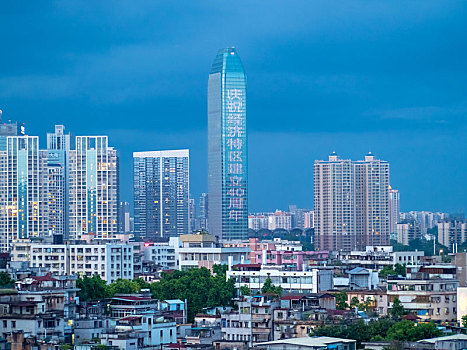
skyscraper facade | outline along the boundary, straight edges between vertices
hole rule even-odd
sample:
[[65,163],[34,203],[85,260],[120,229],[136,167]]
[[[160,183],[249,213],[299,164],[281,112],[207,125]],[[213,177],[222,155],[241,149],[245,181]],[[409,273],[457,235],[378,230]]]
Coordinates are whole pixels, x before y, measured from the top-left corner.
[[400,195],[398,190],[394,189],[393,190],[391,186],[390,185],[388,190],[389,200],[389,230],[390,234],[393,234],[397,232],[397,225],[400,221]]
[[386,161],[378,160],[371,154],[367,155],[363,161],[342,160],[334,153],[329,156],[329,161],[315,161],[314,170],[315,227],[315,247],[322,250],[360,249],[368,245],[389,245],[389,165]]
[[389,164],[387,161],[376,159],[373,154],[369,153],[364,160],[354,162],[355,175],[356,225],[357,244],[361,247],[366,246],[382,246],[389,245],[389,239],[390,235],[389,228]]
[[45,233],[47,225],[45,209],[47,207],[44,196],[44,189],[41,185],[45,159],[39,151],[39,138],[35,136],[7,136],[5,140],[5,150],[0,152],[0,248],[3,252],[8,250],[13,240],[39,236]]
[[329,157],[328,161],[315,161],[314,168],[315,242],[315,248],[322,250],[329,250],[352,249],[356,247],[355,210],[355,194],[354,168],[351,160],[344,160],[339,158],[334,151]]
[[68,162],[69,180],[69,232],[71,238],[78,238],[83,234],[91,234],[98,238],[113,238],[118,232],[118,225],[117,220],[118,216],[119,194],[118,161],[117,151],[113,147],[109,147],[107,136],[76,136],[76,149],[69,152]]
[[123,234],[131,232],[130,231],[130,203],[128,202],[120,202],[119,204],[118,227],[119,227],[118,232]]
[[246,75],[241,61],[234,47],[219,50],[214,61],[209,75],[208,86],[208,183],[209,195],[208,222],[209,232],[225,240],[240,240],[248,238],[248,177],[246,107]]
[[208,196],[206,193],[202,193],[199,199],[199,229],[206,230],[208,230]]
[[189,232],[191,232],[195,231],[196,223],[196,210],[195,201],[190,195],[189,204]]
[[148,240],[164,237],[173,237],[183,234],[187,234],[189,230],[189,150],[171,150],[166,151],[134,152],[134,214],[135,236]]
[[2,118],[2,112],[0,109],[0,150],[5,151],[7,146],[7,136],[24,136],[25,134],[25,127],[23,123],[20,123],[16,121],[3,121]]
[[51,235],[62,235],[67,239],[69,231],[69,183],[68,156],[72,146],[72,138],[70,133],[66,134],[64,125],[55,125],[55,133],[47,133],[47,166],[46,185],[48,188],[47,193],[49,206],[48,211],[48,230]]

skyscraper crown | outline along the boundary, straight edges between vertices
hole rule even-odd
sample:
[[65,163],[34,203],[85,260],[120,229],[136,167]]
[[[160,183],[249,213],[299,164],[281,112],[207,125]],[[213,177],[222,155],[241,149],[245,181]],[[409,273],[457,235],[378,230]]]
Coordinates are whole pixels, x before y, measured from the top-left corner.
[[233,48],[227,48],[219,49],[216,56],[211,69],[210,74],[225,72],[226,71],[231,72],[235,72],[244,73],[244,68],[236,49],[232,47]]

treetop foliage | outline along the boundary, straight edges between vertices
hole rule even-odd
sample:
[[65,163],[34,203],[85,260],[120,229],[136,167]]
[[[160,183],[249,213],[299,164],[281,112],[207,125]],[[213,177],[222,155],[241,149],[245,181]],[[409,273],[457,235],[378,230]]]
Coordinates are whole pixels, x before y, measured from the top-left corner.
[[163,272],[159,282],[149,283],[141,279],[136,279],[132,281],[128,280],[119,279],[109,285],[97,275],[90,277],[85,276],[77,279],[77,287],[81,289],[77,295],[83,300],[96,300],[110,298],[117,294],[131,294],[140,292],[143,289],[149,289],[155,299],[161,300],[174,299],[187,300],[188,306],[188,319],[192,321],[197,313],[202,313],[204,308],[219,306],[230,306],[235,295],[235,289],[233,279],[226,280],[226,267],[214,265],[213,270],[214,274],[213,276],[207,268],[196,268],[183,271],[174,271],[170,273]]

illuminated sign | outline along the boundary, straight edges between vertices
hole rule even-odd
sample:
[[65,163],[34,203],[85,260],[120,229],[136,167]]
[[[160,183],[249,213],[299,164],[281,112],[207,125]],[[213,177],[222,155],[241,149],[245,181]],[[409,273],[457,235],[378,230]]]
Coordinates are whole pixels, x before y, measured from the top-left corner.
[[246,171],[243,167],[243,162],[246,156],[244,139],[246,136],[246,128],[244,115],[244,99],[245,95],[243,90],[239,89],[227,89],[227,102],[226,134],[227,138],[226,142],[227,148],[226,158],[227,164],[227,170],[229,177],[228,184],[229,188],[227,192],[228,198],[229,219],[237,221],[242,218],[243,209],[247,207],[244,205],[245,197],[245,181],[244,176]]

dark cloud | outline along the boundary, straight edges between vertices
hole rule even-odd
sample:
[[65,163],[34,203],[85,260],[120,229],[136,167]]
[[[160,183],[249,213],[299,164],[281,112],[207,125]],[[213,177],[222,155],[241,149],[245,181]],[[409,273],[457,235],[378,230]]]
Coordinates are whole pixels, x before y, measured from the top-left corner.
[[[466,4],[458,1],[349,1],[338,3],[326,1],[239,1],[232,3],[209,1],[175,1],[158,2],[148,1],[109,1],[15,2],[2,4],[0,10],[0,30],[2,34],[2,48],[0,56],[0,105],[6,117],[26,121],[30,133],[43,135],[57,123],[63,123],[76,134],[96,134],[108,132],[114,145],[122,151],[122,198],[131,197],[131,152],[135,150],[188,147],[192,149],[192,192],[196,195],[206,190],[206,89],[209,69],[218,47],[237,46],[248,73],[248,121],[250,133],[250,206],[254,209],[283,207],[291,201],[307,207],[312,205],[312,163],[315,158],[324,158],[331,149],[359,159],[369,148],[392,163],[392,186],[402,190],[403,208],[465,210],[466,166],[467,99],[465,93],[467,49]],[[272,187],[278,194],[270,197]]]

